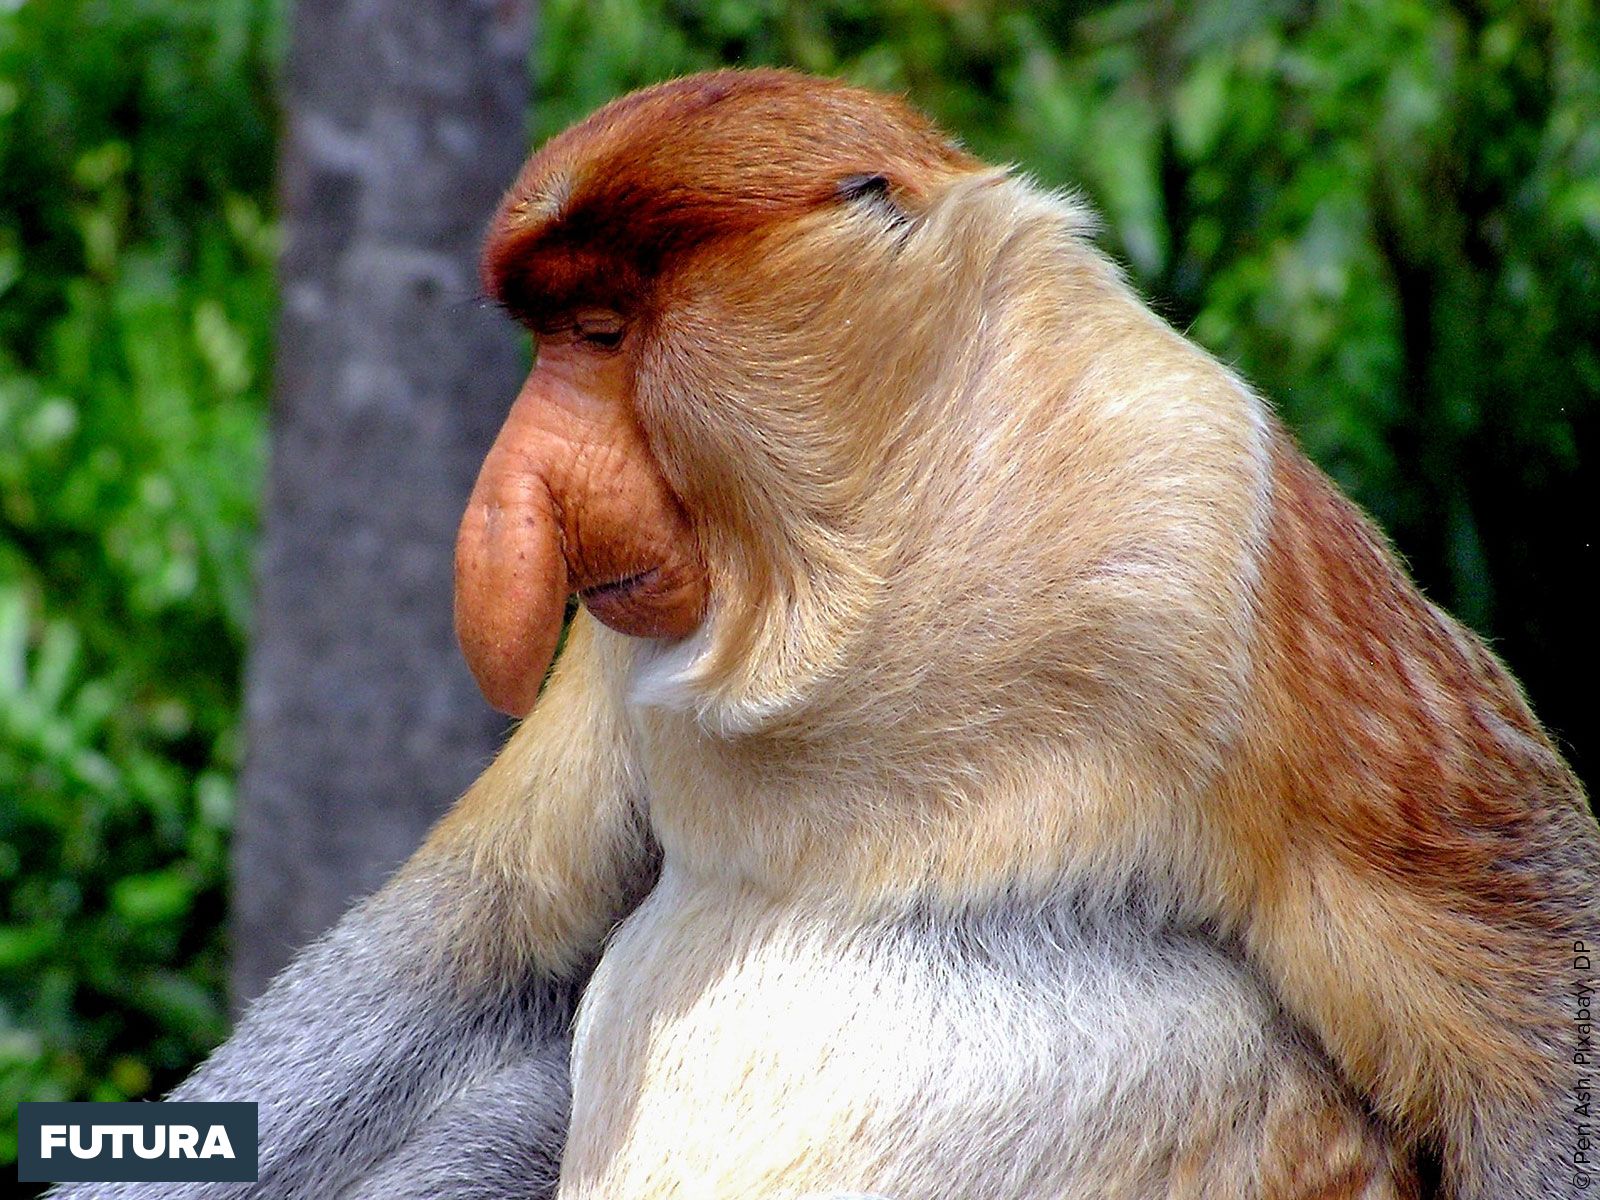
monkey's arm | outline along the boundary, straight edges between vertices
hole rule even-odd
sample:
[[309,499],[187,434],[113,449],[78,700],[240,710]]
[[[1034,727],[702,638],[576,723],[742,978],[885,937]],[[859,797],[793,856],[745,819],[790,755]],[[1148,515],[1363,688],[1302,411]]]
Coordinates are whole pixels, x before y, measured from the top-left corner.
[[[231,1039],[173,1093],[172,1100],[252,1100],[260,1104],[260,1173],[258,1184],[75,1185],[57,1195],[138,1197],[543,1196],[551,1193],[567,1122],[568,1024],[575,999],[606,933],[652,882],[656,861],[630,781],[623,734],[601,680],[591,622],[581,614],[546,694],[497,759],[395,878],[296,959],[249,1010]],[[492,1144],[474,1140],[473,1129],[494,1128]]]
[[1364,519],[1308,464],[1289,451],[1279,455],[1271,548],[1263,577],[1257,711],[1247,725],[1241,770],[1224,810],[1244,817],[1232,835],[1250,863],[1247,935],[1252,951],[1291,1008],[1393,1123],[1441,1156],[1446,1196],[1463,1200],[1545,1200],[1571,1191],[1579,1142],[1579,1080],[1586,1071],[1577,1004],[1579,985],[1593,990],[1595,975],[1578,973],[1582,948],[1600,936],[1600,835],[1578,784],[1530,713],[1514,681],[1479,641],[1418,595]]

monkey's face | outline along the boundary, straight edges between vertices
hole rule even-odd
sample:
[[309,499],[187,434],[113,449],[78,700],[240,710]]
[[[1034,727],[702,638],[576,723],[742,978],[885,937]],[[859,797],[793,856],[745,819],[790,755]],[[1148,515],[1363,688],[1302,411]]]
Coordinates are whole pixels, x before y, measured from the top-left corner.
[[874,425],[869,411],[809,403],[807,395],[872,396],[874,389],[814,377],[831,362],[872,362],[844,327],[829,328],[816,306],[859,287],[850,255],[804,251],[846,209],[887,247],[900,203],[913,204],[976,165],[925,122],[891,99],[773,71],[697,77],[627,97],[553,140],[531,160],[501,206],[485,246],[484,273],[488,290],[538,337],[537,361],[486,461],[465,515],[457,546],[457,628],[470,665],[490,702],[518,716],[531,709],[557,639],[566,598],[575,591],[597,619],[625,635],[679,640],[694,631],[710,608],[752,612],[757,592],[770,602],[774,577],[825,574],[826,546],[777,565],[797,530],[860,472],[860,440]]

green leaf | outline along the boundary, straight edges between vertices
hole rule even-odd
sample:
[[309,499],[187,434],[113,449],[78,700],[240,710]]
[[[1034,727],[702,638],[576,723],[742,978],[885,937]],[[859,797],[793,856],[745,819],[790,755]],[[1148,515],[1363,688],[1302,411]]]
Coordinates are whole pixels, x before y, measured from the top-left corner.
[[192,905],[195,893],[194,883],[186,872],[175,868],[125,877],[114,884],[111,894],[113,910],[134,924],[149,924],[170,921],[182,916]]

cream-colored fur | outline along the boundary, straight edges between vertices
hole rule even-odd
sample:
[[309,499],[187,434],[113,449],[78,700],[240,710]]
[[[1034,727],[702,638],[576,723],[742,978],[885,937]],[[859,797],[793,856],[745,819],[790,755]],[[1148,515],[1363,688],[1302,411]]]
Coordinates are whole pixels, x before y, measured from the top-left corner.
[[[1235,378],[1148,313],[1084,236],[1087,220],[1076,205],[999,174],[956,184],[908,234],[871,227],[859,213],[824,214],[776,245],[747,284],[690,272],[704,290],[678,297],[667,318],[700,337],[660,340],[673,357],[641,375],[642,407],[674,405],[660,448],[688,491],[696,468],[772,460],[743,490],[749,529],[707,529],[711,563],[733,562],[702,634],[668,651],[642,645],[627,683],[650,782],[652,822],[673,862],[773,891],[858,895],[935,893],[966,900],[1075,883],[1118,890],[1129,872],[1157,868],[1180,909],[1228,865],[1204,839],[1200,808],[1239,719],[1249,663],[1250,607],[1268,501],[1266,421],[1258,400]],[[756,295],[785,281],[797,317],[791,330],[741,320]],[[816,347],[817,328],[840,330],[840,345]],[[761,413],[743,426],[729,412]]]
[[[1020,906],[969,927],[942,913],[937,924],[878,919],[690,877],[670,866],[658,889],[613,939],[581,1009],[574,1054],[575,1103],[563,1170],[562,1197],[793,1197],[812,1190],[863,1189],[901,1200],[1085,1200],[1322,1195],[1320,1190],[1264,1192],[1261,1176],[1283,1169],[1281,1104],[1331,1136],[1310,1159],[1319,1190],[1346,1160],[1370,1172],[1383,1154],[1366,1122],[1340,1095],[1247,970],[1199,936],[1159,933],[1117,921],[1081,927],[1074,916]],[[1395,1197],[1389,1179],[1365,1179],[1361,1190],[1333,1194]]]

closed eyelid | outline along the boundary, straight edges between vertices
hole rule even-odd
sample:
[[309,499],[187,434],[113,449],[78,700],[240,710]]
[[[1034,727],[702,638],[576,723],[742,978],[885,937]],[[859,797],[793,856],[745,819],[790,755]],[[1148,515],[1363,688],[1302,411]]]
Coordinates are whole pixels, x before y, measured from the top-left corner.
[[614,348],[620,344],[627,330],[627,321],[620,313],[606,309],[579,310],[574,314],[572,328],[578,337],[599,347],[608,349]]
[[579,330],[602,332],[612,330],[620,330],[627,323],[621,314],[611,309],[592,308],[577,310],[573,316],[574,324]]

